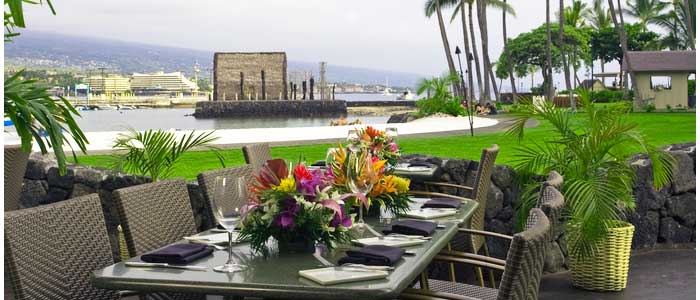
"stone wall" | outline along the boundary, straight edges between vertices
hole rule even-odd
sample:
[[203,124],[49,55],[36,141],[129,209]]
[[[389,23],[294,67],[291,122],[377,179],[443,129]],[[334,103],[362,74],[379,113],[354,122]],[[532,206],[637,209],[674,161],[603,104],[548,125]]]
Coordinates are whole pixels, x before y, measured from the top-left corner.
[[[30,156],[24,178],[21,199],[21,208],[28,208],[60,201],[93,193],[99,193],[115,261],[119,259],[118,252],[117,225],[121,223],[117,212],[117,208],[112,196],[113,190],[151,182],[150,178],[120,173],[110,170],[99,168],[70,165],[65,175],[61,176],[55,161],[35,153]],[[199,186],[195,183],[188,183],[188,190],[195,220],[200,231],[213,227],[213,223],[205,212],[205,201]]]
[[347,102],[347,107],[372,107],[376,106],[380,107],[389,106],[397,106],[416,107],[416,101],[410,100],[399,100],[383,101],[351,101]]
[[[654,248],[659,246],[672,247],[682,244],[695,243],[695,201],[695,143],[673,145],[665,148],[679,162],[671,184],[659,190],[654,189],[650,160],[642,156],[635,157],[629,161],[636,169],[638,180],[634,187],[634,194],[637,200],[636,210],[628,214],[627,220],[635,226],[632,249]],[[516,230],[516,209],[521,193],[520,188],[516,181],[516,173],[511,166],[496,165],[491,178],[491,183],[488,194],[485,215],[485,230],[512,235]],[[469,185],[474,181],[479,162],[463,159],[440,158],[421,155],[404,155],[404,161],[419,160],[426,160],[440,166],[435,179],[446,182]],[[562,271],[568,268],[565,236],[563,232],[549,248],[545,269],[549,273]],[[509,244],[505,241],[497,239],[487,239],[488,247],[493,256],[505,258]],[[443,192],[460,194],[464,196],[469,196],[456,189],[442,189]],[[411,183],[420,189],[420,182]]]
[[347,106],[344,100],[270,100],[264,101],[212,101],[198,102],[194,114],[195,118],[215,118],[238,117],[329,117],[334,118],[347,116]]
[[[264,70],[265,74],[265,92],[267,95],[267,99],[288,99],[287,94],[287,60],[286,53],[282,52],[256,52],[248,53],[238,52],[224,53],[218,52],[214,54],[214,87],[213,100],[220,100],[249,99],[256,99],[254,94],[258,94],[258,99],[265,99],[262,94],[262,86],[261,71]],[[241,71],[243,74],[243,95],[241,95]]]

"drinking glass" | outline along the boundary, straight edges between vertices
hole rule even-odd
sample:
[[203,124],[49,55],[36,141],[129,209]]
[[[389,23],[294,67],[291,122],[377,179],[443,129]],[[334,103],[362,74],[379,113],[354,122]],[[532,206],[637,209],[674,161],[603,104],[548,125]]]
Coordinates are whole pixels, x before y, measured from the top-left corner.
[[395,143],[395,141],[398,137],[398,129],[395,127],[387,127],[385,130],[387,136],[390,137]]
[[[369,193],[377,180],[377,176],[372,167],[371,157],[364,152],[362,153],[350,153],[348,157],[347,177],[347,187],[355,194],[361,194],[365,195]],[[363,213],[364,207],[364,203],[358,199],[360,208],[359,211],[359,217],[357,224],[364,227]]]
[[331,167],[335,161],[335,155],[338,150],[337,148],[329,148],[327,151],[325,160],[327,169],[328,168],[332,168]]
[[351,152],[355,152],[360,149],[357,147],[356,143],[359,139],[360,138],[357,129],[350,129],[348,132],[346,140],[347,140],[348,144],[348,148]]
[[218,176],[215,180],[215,187],[213,201],[213,208],[214,216],[218,223],[227,231],[229,243],[228,252],[228,259],[225,264],[214,268],[215,271],[229,273],[242,271],[247,269],[247,266],[237,263],[233,260],[233,234],[236,228],[242,222],[242,216],[239,210],[237,201],[231,201],[231,195],[236,193],[240,202],[241,198],[245,201],[245,177],[238,177],[235,182],[229,178]]

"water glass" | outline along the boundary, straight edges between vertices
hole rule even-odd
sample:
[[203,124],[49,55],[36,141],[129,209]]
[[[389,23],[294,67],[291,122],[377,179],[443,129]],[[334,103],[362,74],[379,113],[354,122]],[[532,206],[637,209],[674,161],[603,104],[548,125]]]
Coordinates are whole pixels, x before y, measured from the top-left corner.
[[227,231],[229,243],[228,252],[228,259],[225,264],[214,268],[215,271],[229,273],[242,271],[247,269],[247,266],[237,263],[233,259],[233,234],[237,226],[239,226],[243,217],[241,214],[238,204],[231,200],[231,195],[236,193],[239,198],[245,199],[245,194],[246,186],[244,177],[239,177],[234,181],[222,176],[218,176],[215,180],[215,187],[214,194],[212,199],[214,216],[218,223]]
[[[370,156],[363,153],[350,153],[348,157],[347,176],[346,175],[348,188],[352,193],[360,195],[367,195],[372,189],[377,180],[377,176],[372,167],[372,161]],[[363,215],[364,206],[363,202],[358,199],[359,205],[360,206],[358,224],[364,224]]]
[[387,127],[385,130],[386,135],[392,139],[394,142],[398,137],[398,129],[395,127]]
[[359,149],[356,144],[359,141],[360,137],[358,132],[357,129],[350,129],[348,132],[346,140],[348,143],[348,148],[351,152],[355,152],[359,150]]
[[381,208],[380,206],[380,212],[379,223],[383,225],[388,225],[392,224],[395,217],[395,216],[392,211],[387,208],[386,206],[382,206]]

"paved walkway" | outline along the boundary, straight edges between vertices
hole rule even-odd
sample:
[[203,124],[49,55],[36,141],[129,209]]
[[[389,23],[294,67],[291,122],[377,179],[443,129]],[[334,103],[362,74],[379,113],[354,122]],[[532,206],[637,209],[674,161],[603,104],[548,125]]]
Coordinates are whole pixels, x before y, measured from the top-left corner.
[[570,300],[630,300],[653,299],[672,299],[676,300],[691,299],[696,299],[696,249],[671,249],[667,250],[657,250],[635,253],[631,258],[631,266],[628,279],[628,286],[623,292],[607,293],[591,292],[576,288],[571,285],[569,272],[544,276],[541,282],[540,293],[540,299],[547,300],[557,300],[561,299]]

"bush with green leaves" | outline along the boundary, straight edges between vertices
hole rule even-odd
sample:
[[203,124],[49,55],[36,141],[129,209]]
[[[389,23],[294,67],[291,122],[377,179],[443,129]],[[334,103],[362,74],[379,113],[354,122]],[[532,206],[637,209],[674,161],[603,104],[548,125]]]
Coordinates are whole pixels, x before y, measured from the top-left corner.
[[416,104],[419,110],[417,115],[420,117],[426,117],[438,113],[442,113],[454,116],[463,116],[468,114],[465,109],[461,104],[461,98],[452,94],[450,90],[451,86],[458,83],[459,79],[455,74],[439,77],[435,77],[431,79],[425,79],[418,85],[417,92],[419,95],[426,94],[426,97],[416,102]]
[[688,82],[688,95],[690,96],[694,96],[695,94],[696,88],[695,83],[696,85],[696,80],[694,79],[689,79]]
[[[554,107],[551,103],[546,103],[540,108],[531,104],[514,113],[515,121],[506,133],[521,141],[525,133],[525,124],[528,119],[533,118],[552,124],[551,137],[533,145],[522,145],[517,149],[515,168],[523,178],[530,178],[535,174],[546,174],[554,169],[565,177],[562,189],[567,205],[567,242],[573,256],[577,257],[593,255],[598,249],[599,241],[605,237],[607,230],[624,220],[624,213],[635,207],[635,200],[631,190],[637,178],[635,170],[628,161],[633,154],[642,153],[650,158],[653,168],[653,183],[656,188],[660,188],[670,182],[676,162],[668,153],[654,147],[647,142],[644,135],[637,131],[637,125],[627,119],[628,108],[621,106],[597,107],[590,100],[590,93],[584,90],[578,90],[581,103],[578,113],[565,108]],[[518,219],[521,224],[526,219],[527,213],[534,205],[536,197],[531,193],[525,193],[518,207]]]
[[[14,123],[14,127],[21,140],[21,145],[24,152],[31,152],[34,141],[38,145],[42,154],[48,153],[48,148],[52,148],[61,174],[66,174],[66,157],[62,146],[67,145],[73,149],[68,137],[72,139],[77,147],[84,153],[86,149],[87,139],[73,117],[81,116],[67,100],[61,97],[53,98],[47,88],[39,86],[34,79],[23,79],[24,69],[20,71],[4,80],[4,116],[8,118]],[[23,9],[23,4],[38,4],[43,3],[23,0],[5,0],[6,7],[4,23],[5,27],[4,42],[12,42],[12,38],[18,36],[17,28],[25,28]],[[54,15],[55,12],[51,2],[46,1]],[[74,153],[73,158],[78,160]]]
[[161,130],[148,130],[144,132],[140,132],[130,129],[128,133],[119,134],[113,147],[116,151],[112,166],[116,170],[139,175],[148,176],[154,181],[171,176],[177,162],[185,152],[198,148],[210,149],[217,156],[222,167],[225,167],[223,155],[219,152],[219,148],[209,145],[219,137],[212,137],[214,131],[205,132],[195,135],[195,130],[183,136],[178,140],[175,133]]

